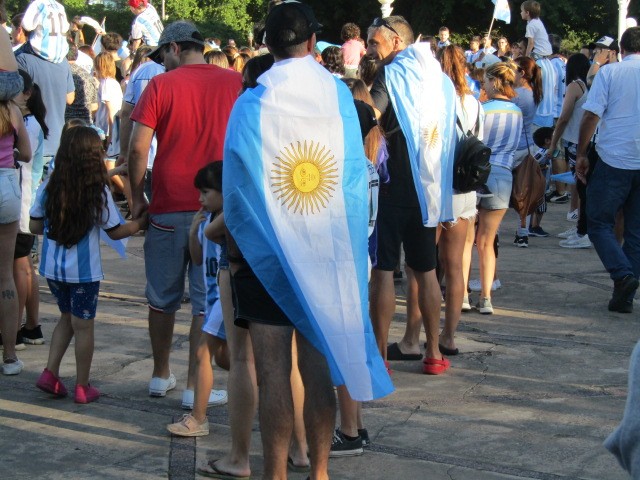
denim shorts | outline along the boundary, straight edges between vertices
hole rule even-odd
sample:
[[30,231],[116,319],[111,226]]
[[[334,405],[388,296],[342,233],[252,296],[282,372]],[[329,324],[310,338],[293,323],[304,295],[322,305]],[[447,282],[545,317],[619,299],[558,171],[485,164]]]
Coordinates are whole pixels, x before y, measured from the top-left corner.
[[24,85],[22,77],[17,71],[0,71],[0,101],[10,101],[23,91]]
[[56,300],[61,313],[70,313],[75,317],[87,320],[91,320],[95,318],[97,306],[100,283],[100,281],[83,283],[69,283],[46,279],[49,287]]
[[20,219],[21,209],[21,192],[18,175],[18,171],[14,168],[0,168],[0,224],[7,224],[15,222]]
[[188,242],[190,226],[195,212],[177,212],[175,213],[151,214],[149,218],[149,227],[145,237],[144,250],[146,278],[147,276],[146,295],[151,309],[165,313],[174,313],[180,309],[184,293],[185,275],[188,271],[189,281],[189,291],[193,316],[201,315],[205,310],[205,300],[206,292],[202,267],[194,265],[190,258]]
[[511,170],[505,167],[503,167],[492,165],[490,174],[486,184],[489,190],[493,193],[493,197],[481,198],[479,205],[482,208],[488,210],[495,210],[508,209],[512,190],[512,183],[513,179]]

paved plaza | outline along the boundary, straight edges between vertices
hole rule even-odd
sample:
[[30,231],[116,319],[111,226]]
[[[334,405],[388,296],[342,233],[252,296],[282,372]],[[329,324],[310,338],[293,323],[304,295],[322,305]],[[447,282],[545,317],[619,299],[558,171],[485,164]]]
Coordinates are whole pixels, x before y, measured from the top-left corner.
[[[442,376],[423,376],[420,362],[392,362],[395,394],[364,406],[364,419],[373,443],[363,456],[330,460],[331,478],[343,480],[423,479],[427,480],[574,479],[614,480],[629,478],[601,444],[621,419],[626,398],[628,359],[640,333],[638,314],[612,314],[606,308],[613,287],[594,250],[567,250],[559,247],[557,238],[530,238],[528,250],[511,246],[518,219],[511,210],[502,225],[498,273],[503,287],[493,294],[494,316],[484,316],[474,312],[463,314],[457,337],[461,354],[451,358],[452,368]],[[104,280],[96,320],[96,347],[91,380],[103,393],[97,404],[75,405],[71,398],[53,399],[35,388],[35,382],[46,363],[49,346],[29,346],[19,354],[26,368],[18,377],[0,377],[0,479],[194,479],[196,465],[224,454],[229,449],[230,435],[226,406],[209,409],[210,436],[193,439],[171,438],[164,426],[181,416],[180,399],[186,380],[190,305],[179,312],[173,344],[172,367],[179,385],[163,399],[148,398],[147,388],[152,366],[144,293],[143,236],[136,236],[129,241],[129,258],[123,261],[105,246],[103,250]],[[47,343],[58,318],[58,311],[45,282],[41,280],[41,322]],[[542,226],[554,235],[572,226],[565,219],[567,205],[551,205]],[[404,330],[405,284],[398,283],[397,314],[390,335],[391,342],[399,340]],[[256,418],[252,447],[252,478],[261,478],[262,469],[260,437]],[[60,371],[68,387],[74,386],[75,367],[72,344]],[[216,388],[226,388],[227,373],[215,367]],[[303,480],[307,475],[290,474],[292,480]]]

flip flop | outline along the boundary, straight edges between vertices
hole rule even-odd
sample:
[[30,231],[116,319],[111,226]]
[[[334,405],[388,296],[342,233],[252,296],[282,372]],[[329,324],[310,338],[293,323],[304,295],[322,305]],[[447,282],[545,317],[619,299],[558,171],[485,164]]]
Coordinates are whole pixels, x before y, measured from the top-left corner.
[[287,464],[288,469],[293,472],[298,473],[306,473],[310,472],[310,464],[304,465],[298,465],[294,464],[292,457],[288,457]]
[[422,354],[405,354],[400,350],[397,342],[387,345],[387,361],[409,361],[418,360],[422,359]]
[[446,347],[441,344],[439,344],[439,350],[441,354],[449,356],[454,356],[459,354],[459,348],[451,349],[447,347]]
[[444,357],[442,359],[428,358],[423,359],[423,373],[431,375],[438,375],[445,372],[450,366],[449,360]]
[[214,478],[222,480],[250,480],[250,476],[239,476],[224,472],[223,472],[216,467],[215,464],[218,460],[211,460],[203,467],[198,467],[196,471],[199,474],[210,478]]

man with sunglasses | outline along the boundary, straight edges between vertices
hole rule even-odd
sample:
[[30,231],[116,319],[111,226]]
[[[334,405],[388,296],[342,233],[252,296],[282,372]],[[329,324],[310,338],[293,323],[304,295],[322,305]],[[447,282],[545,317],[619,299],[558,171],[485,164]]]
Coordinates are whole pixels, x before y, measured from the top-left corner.
[[[399,121],[403,105],[408,106],[407,92],[415,93],[420,92],[425,78],[435,78],[434,87],[424,93],[433,104],[448,105],[454,112],[455,94],[450,94],[445,98],[444,87],[437,87],[449,81],[441,79],[442,72],[430,53],[419,61],[406,61],[415,54],[416,58],[421,55],[419,45],[402,52],[414,43],[414,35],[408,22],[402,16],[393,16],[382,19],[378,17],[368,29],[368,54],[377,58],[380,65],[378,76],[374,82],[371,92],[381,124],[387,135],[389,158],[388,163],[390,182],[380,184],[377,224],[377,239],[376,260],[371,278],[371,315],[378,346],[385,360],[418,360],[422,358],[419,345],[419,320],[411,322],[404,340],[393,346],[387,359],[387,343],[389,327],[395,311],[395,297],[393,273],[399,261],[401,244],[404,249],[409,282],[417,282],[417,295],[409,295],[407,310],[412,310],[422,316],[428,342],[423,368],[424,373],[433,374],[443,373],[450,365],[438,350],[440,290],[435,271],[436,263],[436,226],[444,204],[440,197],[432,195],[431,189],[446,191],[448,187],[436,176],[425,182],[423,166],[412,168],[415,159],[410,152],[408,138],[412,145],[420,143],[418,130],[407,128],[407,122]],[[449,130],[437,129],[432,138],[447,144],[447,138],[442,138]],[[441,158],[434,158],[436,170],[447,169]],[[411,65],[410,76],[403,76],[399,61],[403,65]],[[425,97],[419,93],[413,100],[421,104]],[[419,117],[429,109],[418,110]]]
[[[176,311],[180,309],[184,291],[184,276],[188,269],[192,309],[192,317],[187,388],[183,397],[183,406],[187,409],[195,380],[195,354],[202,326],[205,295],[202,270],[191,263],[188,246],[190,226],[194,215],[200,208],[199,193],[192,183],[196,173],[209,162],[222,159],[222,149],[229,115],[241,88],[241,74],[206,64],[203,56],[204,39],[193,23],[179,20],[167,26],[160,37],[157,48],[148,55],[156,63],[163,64],[168,72],[152,77],[129,117],[135,122],[129,144],[128,164],[133,204],[132,214],[135,219],[148,209],[153,226],[146,236],[144,248],[147,284],[146,293],[149,305],[148,323],[154,363],[152,376],[149,386],[149,396],[162,397],[176,386],[176,377],[171,373],[169,362]],[[157,140],[157,150],[152,170],[153,176],[151,204],[144,196],[144,183],[149,151],[155,133]]]

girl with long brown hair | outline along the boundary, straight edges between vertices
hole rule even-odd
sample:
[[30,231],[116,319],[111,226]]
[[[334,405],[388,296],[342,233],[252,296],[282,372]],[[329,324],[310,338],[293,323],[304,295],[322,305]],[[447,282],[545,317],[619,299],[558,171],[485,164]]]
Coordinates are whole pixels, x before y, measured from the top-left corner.
[[56,299],[61,313],[60,319],[53,332],[47,365],[36,384],[39,389],[57,396],[67,396],[67,390],[59,377],[60,364],[71,340],[75,335],[75,352],[77,372],[75,394],[75,403],[87,403],[98,400],[100,392],[88,383],[94,348],[94,324],[100,281],[103,277],[100,253],[100,228],[112,239],[117,240],[129,236],[146,227],[146,216],[127,223],[122,223],[116,206],[111,196],[107,171],[103,161],[104,151],[99,135],[93,127],[77,126],[66,129],[63,133],[55,160],[55,168],[49,178],[42,183],[37,192],[35,203],[31,210],[30,230],[34,233],[44,235],[39,274],[46,278],[52,293]]

